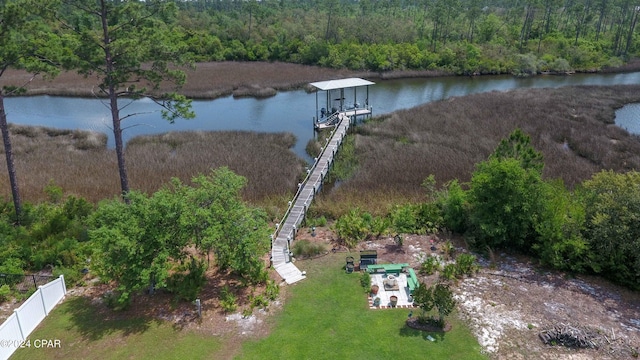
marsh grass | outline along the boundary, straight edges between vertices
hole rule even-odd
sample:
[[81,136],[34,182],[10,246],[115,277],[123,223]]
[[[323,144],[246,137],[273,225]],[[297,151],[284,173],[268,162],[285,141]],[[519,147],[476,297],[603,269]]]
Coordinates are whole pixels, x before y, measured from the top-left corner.
[[[266,205],[273,213],[277,213],[279,208],[294,191],[303,171],[303,162],[289,149],[295,144],[295,137],[288,133],[263,133],[232,131],[228,132],[174,132],[158,135],[137,137],[129,142],[126,149],[126,159],[132,188],[150,193],[160,188],[174,176],[188,183],[195,175],[208,172],[214,168],[225,166],[247,178],[248,182],[243,194],[246,200]],[[92,132],[62,130],[11,125],[11,131],[17,172],[23,199],[32,203],[47,199],[43,189],[51,182],[62,188],[65,193],[78,195],[95,202],[105,198],[112,198],[119,195],[120,191],[115,152],[106,147],[106,135]],[[7,176],[0,176],[0,193],[8,199],[10,192]],[[0,167],[6,169],[5,157],[1,156]]]
[[350,207],[356,206],[375,212],[382,212],[394,203],[424,200],[424,190],[420,186],[427,176],[434,174],[439,186],[453,179],[469,181],[476,164],[486,159],[493,152],[499,141],[518,127],[531,136],[533,146],[543,153],[545,162],[544,178],[560,178],[571,188],[601,169],[624,171],[640,168],[640,142],[637,137],[614,125],[615,110],[627,103],[640,101],[640,85],[600,87],[584,86],[553,89],[532,89],[485,93],[445,100],[394,113],[381,120],[375,120],[356,127],[355,150],[359,165],[354,175],[334,189],[325,193],[317,203],[316,212],[334,217]]
[[[273,62],[208,62],[196,64],[193,68],[184,68],[187,78],[186,83],[177,91],[191,98],[212,99],[231,95],[269,97],[276,91],[304,88],[309,82],[356,76],[367,76],[372,74],[346,70],[332,69],[296,64]],[[0,79],[0,86],[7,85],[22,85],[28,83],[26,95],[43,95],[91,97],[95,96],[95,89],[99,81],[95,76],[84,77],[73,72],[61,72],[53,81],[39,77],[30,82],[31,75],[22,71],[8,70]],[[171,84],[163,84],[159,92],[174,91],[175,87]]]

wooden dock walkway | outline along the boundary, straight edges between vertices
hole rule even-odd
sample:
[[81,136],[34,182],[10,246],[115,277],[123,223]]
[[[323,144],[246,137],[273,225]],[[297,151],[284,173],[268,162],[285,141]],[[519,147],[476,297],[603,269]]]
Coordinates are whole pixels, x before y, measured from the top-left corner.
[[304,181],[298,185],[298,190],[280,223],[276,225],[276,230],[272,236],[271,262],[274,268],[287,284],[294,283],[305,278],[305,274],[292,263],[290,248],[294,241],[296,232],[299,228],[314,197],[320,189],[323,181],[347,132],[351,122],[349,116],[344,113],[339,113],[340,121],[328,139],[319,157],[315,162]]

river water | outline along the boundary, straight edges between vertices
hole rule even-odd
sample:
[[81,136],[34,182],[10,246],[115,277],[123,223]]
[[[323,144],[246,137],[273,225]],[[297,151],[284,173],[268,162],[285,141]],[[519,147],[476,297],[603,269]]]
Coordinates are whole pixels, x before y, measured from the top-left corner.
[[[275,97],[263,99],[225,97],[221,99],[192,102],[197,118],[189,120],[178,119],[173,125],[161,119],[160,108],[148,99],[133,101],[122,101],[121,106],[128,104],[121,112],[121,116],[139,114],[123,121],[123,137],[125,141],[139,135],[163,133],[170,131],[205,130],[245,130],[263,132],[290,132],[296,135],[297,142],[293,150],[298,155],[308,160],[304,150],[306,144],[314,135],[312,123],[315,114],[316,96],[301,90],[278,93]],[[409,79],[382,81],[369,88],[369,103],[373,108],[374,116],[412,107],[426,103],[469,94],[493,91],[504,91],[521,88],[559,87],[573,85],[603,85],[640,84],[640,72],[620,74],[579,74],[568,76],[540,76],[529,78],[517,78],[509,76],[454,77],[419,79]],[[114,147],[113,135],[110,129],[110,112],[105,101],[95,99],[42,96],[6,98],[8,122],[68,129],[83,129],[107,133],[109,146]],[[358,91],[356,99],[349,99],[351,92],[345,91],[346,103],[353,101],[364,102],[365,92]],[[634,124],[640,133],[640,120],[634,114],[626,128]]]

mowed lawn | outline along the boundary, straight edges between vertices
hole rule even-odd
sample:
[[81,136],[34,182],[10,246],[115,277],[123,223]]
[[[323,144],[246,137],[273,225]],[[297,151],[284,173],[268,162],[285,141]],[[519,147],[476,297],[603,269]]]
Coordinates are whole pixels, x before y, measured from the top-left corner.
[[[366,295],[360,284],[358,273],[346,274],[343,267],[346,254],[330,254],[323,258],[295,263],[302,269],[307,271],[307,279],[288,288],[283,309],[272,319],[271,332],[265,339],[246,340],[239,346],[229,342],[240,343],[240,337],[215,337],[176,328],[169,322],[150,319],[128,319],[117,313],[98,311],[87,299],[76,297],[68,299],[54,310],[29,338],[59,340],[62,348],[50,349],[19,349],[11,359],[227,359],[235,353],[237,359],[462,359],[487,359],[480,352],[480,346],[467,327],[452,314],[449,318],[454,328],[445,334],[420,332],[406,327],[405,322],[409,313],[408,309],[369,310]],[[436,340],[430,342],[428,334]]]
[[[405,323],[410,309],[369,310],[366,295],[359,281],[359,273],[346,274],[344,270],[345,254],[332,254],[320,259],[296,262],[299,269],[307,271],[307,279],[294,285],[284,308],[275,320],[274,328],[266,339],[245,342],[237,359],[466,359],[487,359],[480,352],[480,346],[467,327],[453,315],[449,319],[453,324],[452,331],[442,334],[421,332],[406,327]],[[435,342],[427,340],[428,334],[435,338]],[[417,315],[417,309],[412,312]]]
[[60,348],[43,349],[34,347],[19,349],[10,359],[27,359],[31,360],[46,359],[152,359],[156,360],[167,359],[212,359],[211,354],[215,354],[221,347],[221,338],[210,337],[190,331],[175,328],[171,322],[142,318],[134,319],[122,317],[121,314],[101,312],[84,297],[72,297],[54,309],[51,313],[29,337],[33,345],[36,339],[60,340]]

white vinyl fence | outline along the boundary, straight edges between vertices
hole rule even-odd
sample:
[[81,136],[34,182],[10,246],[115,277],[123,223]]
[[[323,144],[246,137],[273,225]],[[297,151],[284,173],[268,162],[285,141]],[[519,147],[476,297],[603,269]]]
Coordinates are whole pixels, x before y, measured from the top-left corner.
[[66,286],[62,274],[59,278],[39,287],[36,292],[25,301],[0,327],[0,360],[6,360],[21,346],[31,333],[58,303],[62,300],[66,293]]

